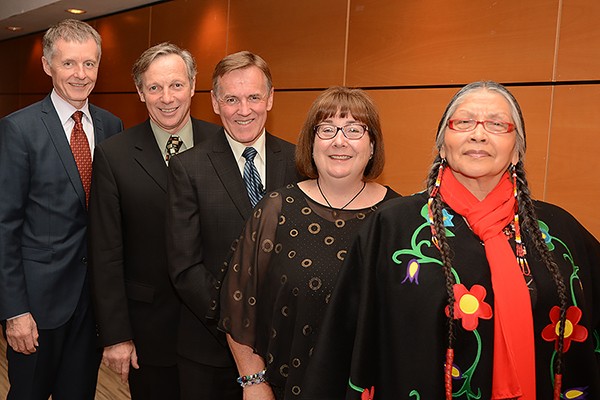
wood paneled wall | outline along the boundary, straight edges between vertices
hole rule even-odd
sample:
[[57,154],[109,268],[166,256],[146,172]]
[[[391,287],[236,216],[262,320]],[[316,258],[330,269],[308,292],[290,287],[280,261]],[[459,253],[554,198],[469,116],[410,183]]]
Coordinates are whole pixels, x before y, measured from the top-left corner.
[[[210,106],[211,73],[215,64],[226,54],[245,49],[258,53],[271,65],[276,90],[275,103],[268,121],[268,130],[294,142],[309,105],[321,90],[332,85],[346,85],[366,88],[380,107],[386,143],[387,164],[380,181],[405,194],[422,190],[424,177],[433,156],[433,140],[438,121],[452,94],[462,85],[475,80],[492,79],[508,85],[522,105],[526,121],[528,145],[526,165],[534,197],[565,207],[600,238],[600,187],[595,180],[599,166],[600,48],[600,3],[595,0],[454,0],[325,0],[284,1],[270,0],[174,0],[169,2],[89,21],[103,36],[103,53],[99,78],[92,101],[120,116],[128,127],[146,119],[145,107],[139,102],[130,74],[131,65],[145,48],[162,41],[170,41],[190,50],[195,56],[199,66],[193,108],[193,116],[219,123]],[[41,33],[0,42],[0,53],[5,55],[0,67],[0,117],[40,99],[51,89],[50,79],[41,71]]]

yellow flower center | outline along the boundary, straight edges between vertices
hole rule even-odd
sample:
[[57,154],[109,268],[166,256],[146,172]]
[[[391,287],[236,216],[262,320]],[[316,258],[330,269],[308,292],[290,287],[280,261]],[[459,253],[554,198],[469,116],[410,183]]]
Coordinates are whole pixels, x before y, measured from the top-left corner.
[[460,371],[454,366],[452,366],[451,373],[452,377],[456,378],[460,378]]
[[479,306],[479,302],[476,297],[470,294],[466,294],[461,297],[461,298],[459,302],[459,308],[466,314],[472,314],[476,312],[478,310]]
[[[564,331],[564,337],[566,338],[570,336],[572,334],[573,330],[573,325],[567,318]],[[556,324],[555,331],[557,336],[559,336],[560,326],[560,321]]]
[[568,399],[576,399],[583,395],[584,393],[583,391],[576,389],[571,389],[565,393],[565,398]]
[[419,264],[416,262],[412,262],[409,266],[409,275],[410,277],[414,277],[418,271],[419,267]]

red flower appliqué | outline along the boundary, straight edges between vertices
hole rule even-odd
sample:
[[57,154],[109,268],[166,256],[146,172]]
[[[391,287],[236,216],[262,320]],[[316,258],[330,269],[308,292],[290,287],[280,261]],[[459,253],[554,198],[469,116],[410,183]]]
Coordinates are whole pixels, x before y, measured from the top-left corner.
[[361,400],[373,400],[374,398],[374,387],[372,386],[370,390],[366,388],[363,391],[361,396]]
[[[455,298],[454,309],[454,319],[462,319],[462,325],[464,329],[471,331],[475,330],[478,325],[479,318],[486,319],[490,319],[493,315],[491,306],[483,301],[486,295],[486,289],[480,285],[473,285],[469,291],[463,284],[454,284],[453,289]],[[449,316],[449,306],[446,306],[446,315]]]
[[[584,326],[578,325],[582,315],[582,311],[577,306],[571,306],[567,309],[564,333],[564,341],[563,352],[568,351],[571,341],[582,342],[586,340],[588,335],[588,331]],[[543,329],[542,334],[542,338],[547,341],[556,341],[555,346],[558,350],[558,342],[560,323],[560,307],[554,305],[549,314],[550,318],[552,322]]]

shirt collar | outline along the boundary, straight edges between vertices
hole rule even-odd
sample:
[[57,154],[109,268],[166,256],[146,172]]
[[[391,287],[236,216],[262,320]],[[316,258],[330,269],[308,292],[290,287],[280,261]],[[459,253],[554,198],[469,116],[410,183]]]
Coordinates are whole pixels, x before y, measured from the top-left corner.
[[[246,161],[243,158],[242,154],[246,147],[251,147],[236,141],[225,131],[225,135],[230,147],[231,148],[235,158],[238,162],[241,160]],[[255,142],[251,146],[257,151],[257,155],[264,163],[266,150],[265,145],[265,130],[264,128],[260,135]]]
[[[192,127],[191,118],[185,124],[177,133],[173,134],[179,136],[180,140],[183,142],[179,152],[181,152],[192,147],[193,145],[193,131]],[[150,118],[150,125],[158,145],[162,152],[166,154],[166,144],[171,134],[163,129]]]
[[78,110],[82,111],[84,115],[90,122],[92,121],[91,116],[89,109],[89,103],[87,98],[83,107],[79,109],[76,108],[61,97],[57,94],[55,90],[53,89],[50,96],[52,102],[61,122],[63,126],[70,120],[74,112]]

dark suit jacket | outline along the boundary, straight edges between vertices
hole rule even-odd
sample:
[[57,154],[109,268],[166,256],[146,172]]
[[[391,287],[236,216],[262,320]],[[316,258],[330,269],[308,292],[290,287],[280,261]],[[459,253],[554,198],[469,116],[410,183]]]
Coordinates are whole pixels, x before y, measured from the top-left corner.
[[[167,225],[167,248],[169,256],[169,271],[173,282],[184,304],[180,328],[178,351],[184,357],[203,364],[220,367],[232,366],[233,362],[223,333],[216,330],[216,321],[205,318],[211,306],[210,302],[215,286],[219,286],[223,268],[232,243],[240,234],[246,219],[251,213],[252,209],[239,168],[222,128],[218,137],[173,158],[170,162],[168,192]],[[271,191],[284,185],[298,180],[294,162],[294,145],[266,133],[266,190]]]
[[[100,342],[103,347],[133,339],[140,363],[163,366],[174,365],[176,361],[176,336],[181,304],[169,279],[165,243],[165,212],[168,169],[154,136],[148,119],[143,123],[118,134],[96,147],[93,172],[93,180],[89,211],[90,215],[89,230],[90,263],[94,303]],[[208,136],[217,134],[220,127],[203,121],[192,119],[194,145],[198,146]]]
[[[52,329],[62,325],[71,317],[86,285],[87,261],[86,226],[87,220],[84,189],[65,133],[49,96],[43,100],[11,114],[0,121],[0,321],[27,312],[31,312],[39,329]],[[109,112],[89,104],[93,121],[96,144],[123,129],[121,121]],[[81,300],[89,301],[85,295]]]

